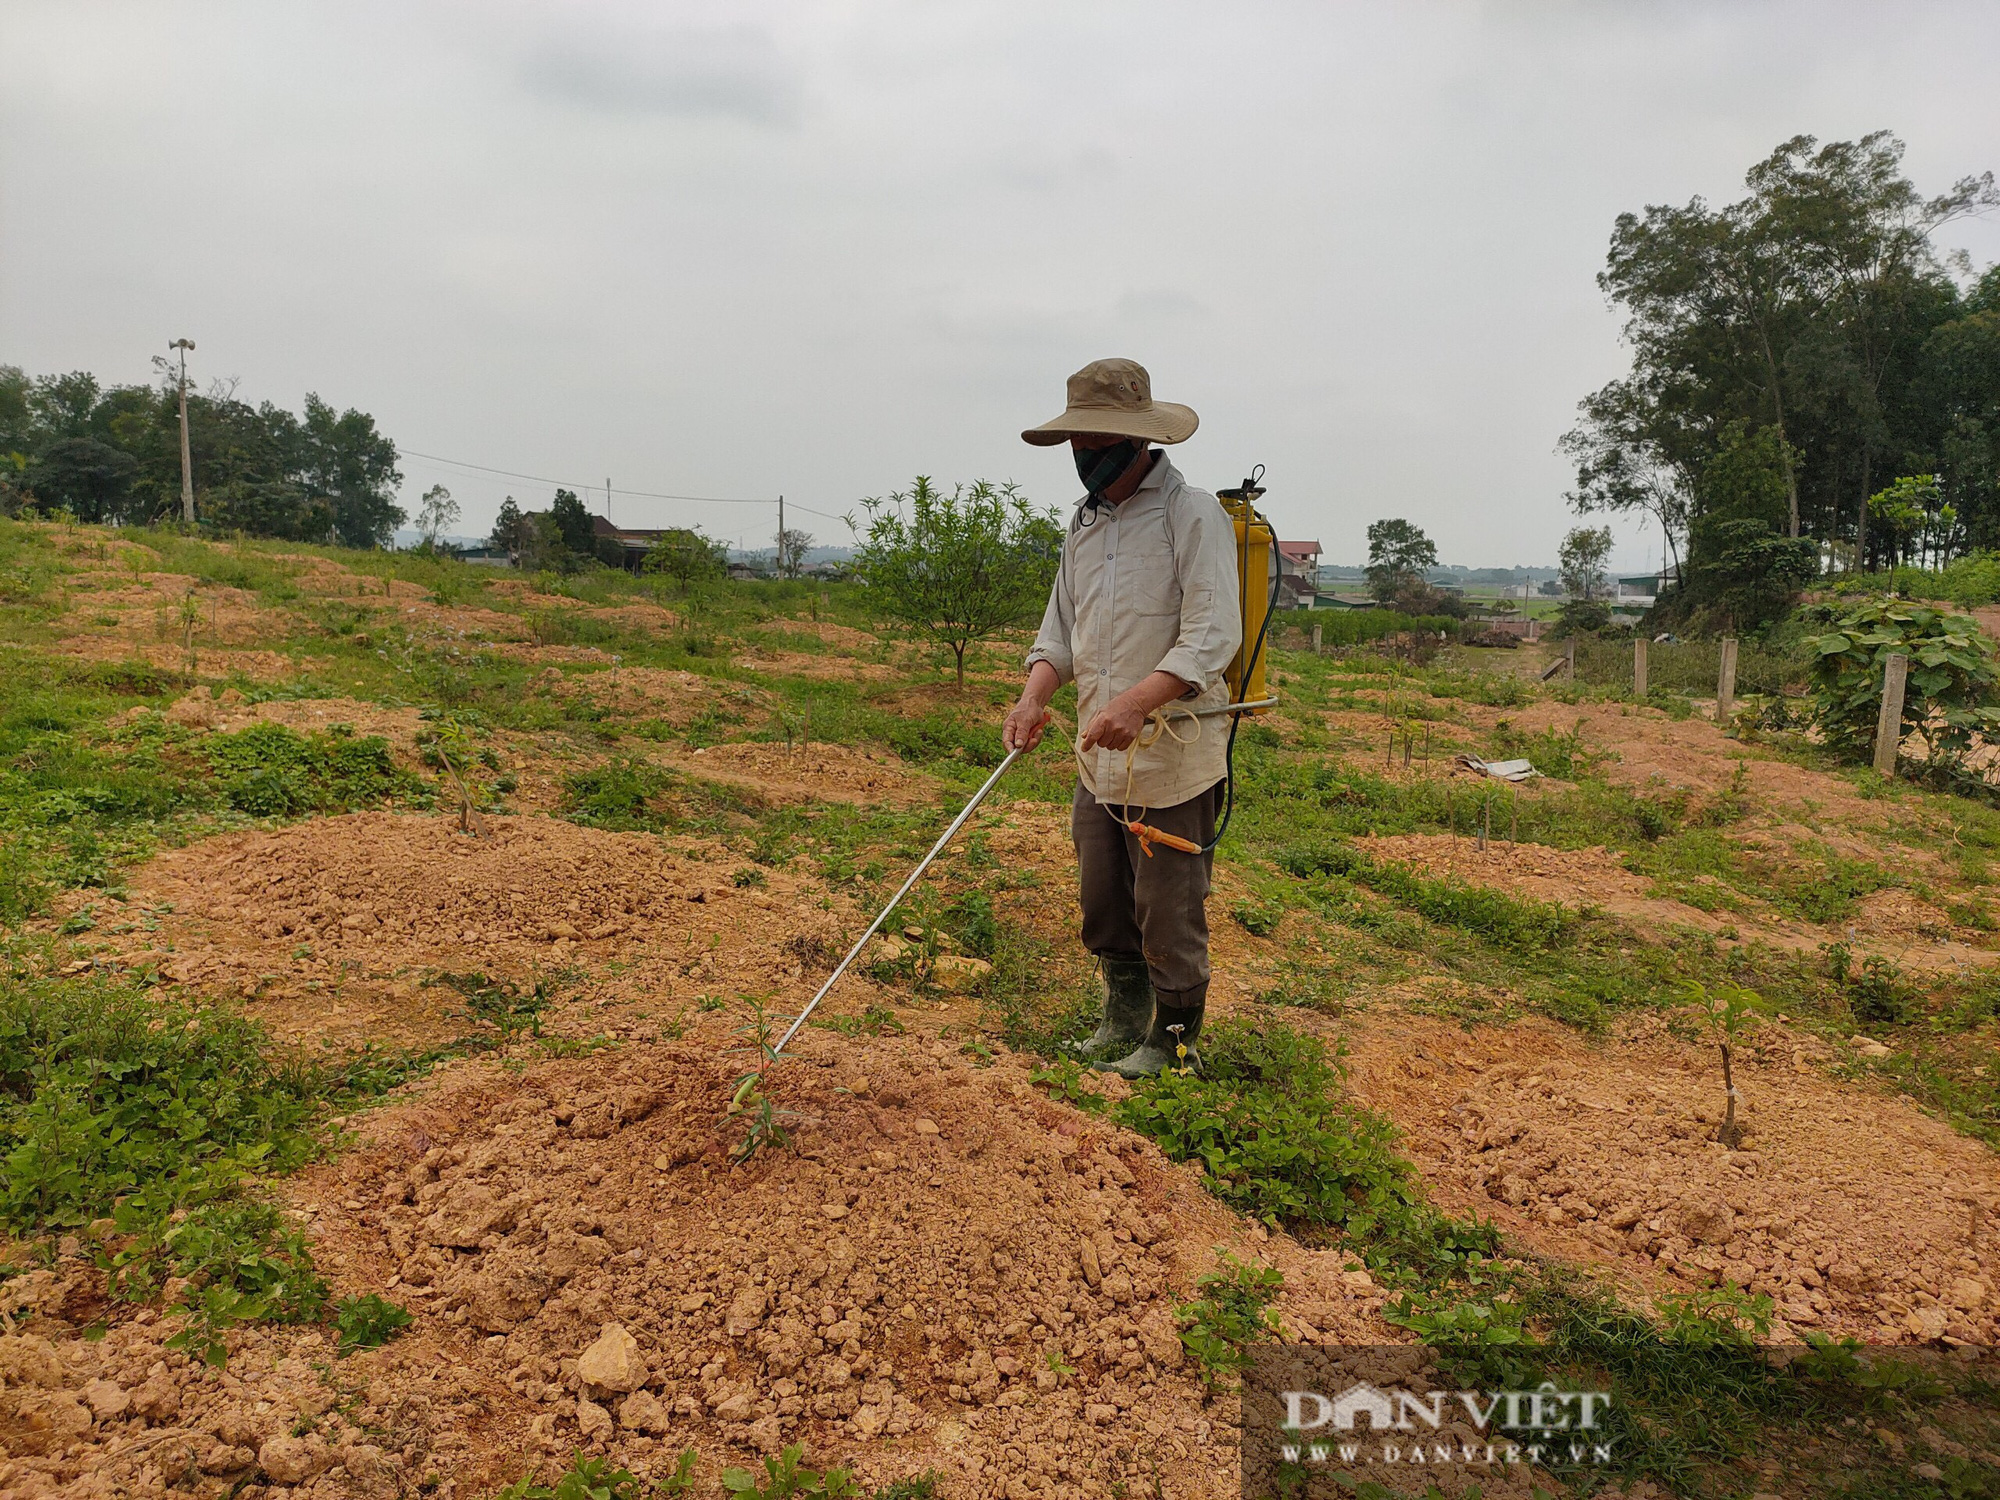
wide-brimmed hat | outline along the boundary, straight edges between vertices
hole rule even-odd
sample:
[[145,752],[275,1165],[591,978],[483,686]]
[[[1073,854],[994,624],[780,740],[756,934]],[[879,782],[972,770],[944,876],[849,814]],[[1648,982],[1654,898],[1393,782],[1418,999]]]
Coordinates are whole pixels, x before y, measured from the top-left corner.
[[1143,366],[1126,358],[1093,361],[1068,379],[1067,407],[1057,418],[1021,433],[1026,443],[1051,447],[1079,434],[1106,435],[1173,444],[1187,440],[1197,429],[1199,418],[1190,407],[1152,399],[1149,374]]

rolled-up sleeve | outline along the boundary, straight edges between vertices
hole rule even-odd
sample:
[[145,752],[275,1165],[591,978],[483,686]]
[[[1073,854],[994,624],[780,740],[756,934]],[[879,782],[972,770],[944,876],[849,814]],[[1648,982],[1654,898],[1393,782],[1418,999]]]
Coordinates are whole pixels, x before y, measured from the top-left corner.
[[1233,524],[1218,502],[1204,497],[1205,502],[1188,505],[1173,552],[1181,593],[1180,630],[1176,641],[1156,669],[1168,672],[1190,685],[1190,697],[1205,691],[1221,678],[1243,644]]
[[1076,679],[1073,646],[1074,602],[1069,596],[1066,567],[1059,567],[1037,636],[1026,658],[1025,665],[1030,671],[1036,662],[1045,661],[1057,672],[1060,685],[1066,685]]

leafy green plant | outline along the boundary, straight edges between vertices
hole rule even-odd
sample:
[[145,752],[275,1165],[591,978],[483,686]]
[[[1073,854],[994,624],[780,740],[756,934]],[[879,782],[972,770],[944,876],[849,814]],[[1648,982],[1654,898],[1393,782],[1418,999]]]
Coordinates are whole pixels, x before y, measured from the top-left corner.
[[1751,1015],[1764,1008],[1761,997],[1748,989],[1724,983],[1707,986],[1695,981],[1683,979],[1677,986],[1684,999],[1699,1010],[1720,1053],[1725,1083],[1725,1116],[1715,1139],[1733,1151],[1741,1146],[1743,1135],[1736,1118],[1738,1094],[1733,1081],[1733,1053]]
[[177,1220],[159,1214],[157,1203],[138,1195],[119,1205],[113,1220],[128,1242],[106,1261],[112,1290],[129,1300],[148,1300],[168,1275],[185,1280],[179,1301],[168,1310],[183,1315],[183,1325],[166,1343],[218,1367],[226,1361],[225,1331],[236,1324],[261,1321],[308,1322],[317,1320],[326,1308],[327,1286],[314,1270],[306,1239],[273,1204],[255,1199],[211,1202],[196,1207]]
[[892,1009],[877,1001],[870,1001],[860,1016],[846,1015],[813,1016],[812,1024],[826,1028],[848,1037],[864,1035],[878,1036],[886,1034],[901,1035],[907,1029]]
[[363,1349],[383,1346],[412,1324],[412,1316],[406,1309],[373,1293],[341,1299],[334,1308],[334,1322],[338,1337],[337,1350],[343,1356]]
[[359,737],[342,727],[303,736],[281,725],[265,723],[207,737],[198,748],[226,805],[260,817],[295,817],[311,813],[330,814],[421,796],[419,780],[395,766],[386,740],[376,736]]
[[1284,1290],[1284,1277],[1279,1269],[1244,1263],[1225,1250],[1217,1250],[1217,1268],[1196,1278],[1197,1299],[1175,1308],[1181,1342],[1198,1365],[1205,1383],[1214,1386],[1222,1376],[1240,1369],[1248,1362],[1252,1344],[1278,1336],[1282,1327],[1270,1305]]
[[540,1484],[528,1475],[499,1491],[494,1500],[661,1500],[693,1494],[693,1470],[698,1459],[697,1450],[688,1447],[679,1454],[673,1474],[657,1485],[649,1483],[621,1466],[614,1467],[611,1458],[576,1455],[569,1468],[551,1485]]
[[550,981],[537,976],[525,993],[516,982],[480,972],[464,973],[442,972],[430,982],[444,985],[465,998],[465,1008],[449,1012],[449,1016],[492,1028],[497,1035],[497,1044],[503,1055],[521,1036],[540,1037],[543,1014],[553,999]]
[[565,775],[560,809],[563,816],[573,822],[610,830],[659,832],[667,827],[670,820],[652,805],[673,782],[672,775],[649,761],[629,759],[612,761],[593,769]]
[[1090,1074],[1072,1057],[1059,1056],[1031,1074],[1031,1083],[1045,1087],[1051,1096],[1089,1113],[1102,1114],[1112,1102],[1089,1085]]
[[1231,918],[1252,935],[1258,937],[1267,937],[1276,931],[1283,919],[1284,910],[1282,906],[1257,901],[1243,900],[1233,904],[1230,909]]
[[1831,746],[1856,757],[1872,754],[1888,658],[1899,653],[1910,658],[1900,735],[1915,732],[1924,743],[1931,765],[1942,768],[1961,766],[1977,735],[1990,734],[2000,723],[2000,709],[1987,706],[2000,682],[2000,657],[1972,618],[1905,601],[1869,600],[1852,609],[1813,639],[1812,694],[1817,722]]
[[780,1111],[762,1089],[768,1070],[784,1057],[773,1040],[778,1034],[778,1018],[771,1012],[766,995],[744,996],[749,1018],[735,1033],[746,1040],[744,1045],[729,1050],[738,1052],[749,1051],[755,1054],[754,1064],[737,1079],[735,1090],[725,1112],[725,1118],[741,1118],[745,1126],[744,1136],[732,1153],[732,1163],[745,1164],[766,1148],[790,1146],[790,1139],[783,1125],[790,1112]]
[[1382,1308],[1383,1320],[1414,1331],[1426,1344],[1460,1347],[1506,1347],[1534,1342],[1525,1324],[1525,1309],[1519,1302],[1502,1297],[1468,1298],[1449,1290],[1432,1296],[1404,1294]]
[[1726,1281],[1714,1287],[1658,1294],[1653,1299],[1653,1308],[1666,1340],[1691,1347],[1750,1346],[1755,1336],[1769,1333],[1775,1304],[1769,1295],[1749,1292]]
[[752,1500],[858,1500],[862,1493],[850,1470],[836,1467],[819,1472],[803,1465],[803,1446],[792,1444],[784,1448],[780,1454],[763,1460],[764,1476],[739,1468],[726,1468],[721,1477],[722,1488],[727,1495]]

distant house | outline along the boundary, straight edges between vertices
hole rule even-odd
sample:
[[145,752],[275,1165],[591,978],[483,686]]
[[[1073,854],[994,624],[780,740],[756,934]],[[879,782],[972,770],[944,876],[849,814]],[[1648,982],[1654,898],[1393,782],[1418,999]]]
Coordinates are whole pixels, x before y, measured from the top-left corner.
[[[646,556],[664,535],[670,534],[664,529],[619,528],[604,516],[592,515],[593,536],[600,544],[606,541],[613,543],[621,551],[620,565],[630,572],[637,573],[641,570]],[[608,549],[600,545],[598,554],[609,562]]]
[[1318,541],[1277,541],[1279,559],[1278,608],[1308,608],[1313,607],[1316,577],[1322,548]]
[[1310,601],[1310,607],[1319,609],[1352,610],[1375,609],[1383,606],[1370,595],[1357,592],[1328,592],[1317,593]]

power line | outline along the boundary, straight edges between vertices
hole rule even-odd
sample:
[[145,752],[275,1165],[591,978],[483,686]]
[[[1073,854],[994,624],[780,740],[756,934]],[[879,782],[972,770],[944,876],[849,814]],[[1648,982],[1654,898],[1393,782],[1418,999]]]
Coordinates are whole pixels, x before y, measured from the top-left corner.
[[[406,448],[399,448],[400,455],[495,475],[579,490],[588,488],[580,482],[535,475],[433,455]],[[770,505],[773,500],[766,498],[696,496],[624,489],[614,492],[630,497],[697,503]],[[795,508],[831,521],[845,521],[844,517],[818,511],[794,502],[789,502]]]

